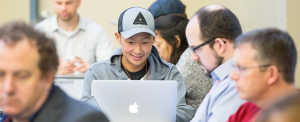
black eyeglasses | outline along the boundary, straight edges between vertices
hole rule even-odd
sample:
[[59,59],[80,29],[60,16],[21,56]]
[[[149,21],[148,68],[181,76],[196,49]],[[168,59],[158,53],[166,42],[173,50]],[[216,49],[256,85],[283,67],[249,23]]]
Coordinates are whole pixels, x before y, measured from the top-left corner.
[[[192,49],[193,52],[196,53],[195,51],[199,48],[207,44],[216,39],[217,38],[211,38],[213,39],[208,39],[210,40],[206,41],[198,46],[193,48]],[[225,44],[227,43],[223,40],[223,41]]]

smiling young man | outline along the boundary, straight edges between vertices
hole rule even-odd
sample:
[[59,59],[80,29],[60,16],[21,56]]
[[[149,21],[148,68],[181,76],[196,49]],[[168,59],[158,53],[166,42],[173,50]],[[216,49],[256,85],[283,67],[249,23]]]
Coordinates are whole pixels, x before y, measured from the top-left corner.
[[177,69],[175,65],[167,63],[161,59],[155,47],[153,46],[156,35],[154,31],[154,19],[151,13],[145,9],[137,7],[126,9],[120,16],[118,27],[118,31],[119,32],[115,33],[116,39],[121,46],[121,48],[117,49],[108,60],[103,61],[93,64],[87,71],[84,81],[82,100],[85,100],[91,97],[91,82],[94,80],[173,80],[177,81],[177,109],[176,118],[178,122],[185,122],[190,121],[194,110],[191,106],[186,105],[185,97],[186,91],[185,84],[182,77]]

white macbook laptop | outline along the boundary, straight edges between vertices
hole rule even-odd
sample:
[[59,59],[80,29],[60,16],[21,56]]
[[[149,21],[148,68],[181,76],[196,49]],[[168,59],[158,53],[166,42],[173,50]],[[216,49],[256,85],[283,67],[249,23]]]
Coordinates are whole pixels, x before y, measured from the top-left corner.
[[94,96],[102,112],[108,117],[111,122],[175,122],[176,120],[177,91],[177,81],[150,81],[142,80],[144,81],[136,80],[93,80],[92,85],[91,95]]

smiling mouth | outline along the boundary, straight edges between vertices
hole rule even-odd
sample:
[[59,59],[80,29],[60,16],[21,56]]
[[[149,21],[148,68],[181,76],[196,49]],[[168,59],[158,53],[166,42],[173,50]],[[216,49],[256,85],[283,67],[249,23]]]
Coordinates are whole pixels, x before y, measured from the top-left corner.
[[131,55],[134,60],[139,60],[144,56],[135,56]]

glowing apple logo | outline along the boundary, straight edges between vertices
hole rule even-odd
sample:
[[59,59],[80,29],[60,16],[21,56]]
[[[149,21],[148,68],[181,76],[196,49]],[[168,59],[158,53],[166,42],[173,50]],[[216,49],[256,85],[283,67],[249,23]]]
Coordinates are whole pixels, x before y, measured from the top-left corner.
[[129,111],[132,113],[137,113],[138,111],[137,107],[139,106],[136,104],[136,101],[134,104],[129,106]]

